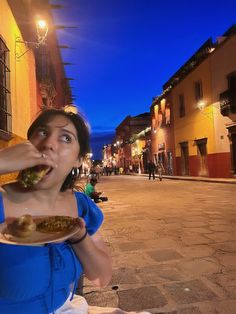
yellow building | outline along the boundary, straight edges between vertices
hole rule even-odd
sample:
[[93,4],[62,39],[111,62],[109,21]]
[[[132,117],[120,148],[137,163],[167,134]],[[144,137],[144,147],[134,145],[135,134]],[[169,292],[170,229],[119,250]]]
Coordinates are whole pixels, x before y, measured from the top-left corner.
[[7,0],[0,0],[0,52],[1,64],[0,91],[1,95],[0,110],[0,148],[6,147],[20,141],[26,137],[27,127],[30,123],[31,119],[31,104],[37,104],[36,93],[35,63],[34,55],[32,50],[30,50],[20,59],[17,58],[29,48],[23,43],[18,43],[18,40],[24,40],[24,39]]
[[35,62],[33,52],[31,49],[19,60],[17,56],[21,54],[29,48],[23,43],[18,43],[19,40],[24,40],[7,0],[0,0],[0,40],[2,76],[1,79],[1,98],[0,111],[1,123],[0,127],[1,131],[0,135],[1,147],[10,145],[8,140],[13,137],[14,142],[18,138],[25,138],[26,136],[27,127],[31,120],[31,104],[36,104],[36,88],[31,86],[36,86],[35,67]]
[[152,153],[155,161],[159,160],[163,163],[167,174],[169,174],[168,168],[173,168],[170,174],[194,176],[225,177],[232,177],[236,175],[236,57],[236,26],[234,25],[214,43],[209,39],[197,51],[163,86],[163,93],[155,98],[151,107],[152,129]]
[[[67,103],[68,97],[68,82],[66,82],[65,75],[55,32],[52,26],[53,24],[48,0],[24,0],[20,1],[8,0],[0,0],[0,104],[0,149],[11,145],[26,139],[27,129],[38,112],[44,107],[52,106],[57,108],[64,107]],[[45,15],[47,23],[38,23]],[[5,177],[2,175],[1,180],[5,181]],[[13,179],[14,175],[8,177]]]
[[207,158],[212,154],[216,153],[215,144],[215,133],[212,107],[211,76],[210,62],[208,57],[208,53],[213,46],[211,42],[207,42],[200,50],[203,54],[202,59],[198,60],[196,55],[196,63],[198,62],[197,66],[195,65],[189,68],[189,73],[177,84],[173,87],[171,92],[173,101],[174,129],[175,144],[176,167],[178,175],[207,176],[209,175],[208,161]]
[[227,83],[227,75],[236,71],[235,53],[236,55],[236,37],[234,32],[228,34],[228,38],[225,42],[221,39],[217,42],[213,44],[208,40],[197,53],[203,60],[188,73],[171,91],[173,99],[174,109],[174,128],[176,155],[176,160],[177,174],[184,175],[218,177],[231,177],[236,166],[231,162],[230,145],[228,135],[227,127],[232,121],[221,114],[219,98],[221,93],[226,89]]

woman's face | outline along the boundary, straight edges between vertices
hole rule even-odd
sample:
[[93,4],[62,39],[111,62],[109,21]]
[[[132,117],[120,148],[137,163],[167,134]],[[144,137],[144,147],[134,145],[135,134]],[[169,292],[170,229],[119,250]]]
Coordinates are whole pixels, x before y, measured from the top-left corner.
[[29,141],[41,152],[47,155],[51,160],[57,164],[57,168],[53,168],[36,186],[48,187],[55,184],[62,185],[65,179],[73,167],[78,167],[79,163],[78,159],[79,159],[80,148],[76,129],[74,125],[70,120],[65,117],[61,115],[56,115],[42,127],[38,127],[33,133]]

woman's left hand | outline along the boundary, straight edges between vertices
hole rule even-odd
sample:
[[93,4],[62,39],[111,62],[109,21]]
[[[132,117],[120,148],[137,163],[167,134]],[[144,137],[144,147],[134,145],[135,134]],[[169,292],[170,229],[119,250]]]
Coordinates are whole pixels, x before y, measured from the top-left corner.
[[79,217],[77,219],[79,228],[78,232],[75,234],[70,238],[68,240],[72,242],[78,241],[85,235],[86,231],[86,227],[84,219],[83,219]]

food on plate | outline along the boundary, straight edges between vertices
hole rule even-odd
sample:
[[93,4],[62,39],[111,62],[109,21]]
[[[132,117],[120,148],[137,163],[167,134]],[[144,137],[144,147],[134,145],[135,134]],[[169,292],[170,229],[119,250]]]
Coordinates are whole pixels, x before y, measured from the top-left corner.
[[42,221],[37,224],[36,230],[40,232],[48,233],[52,233],[63,232],[69,231],[74,228],[74,227],[79,225],[79,219],[68,216],[51,216],[44,218]]
[[32,216],[27,214],[27,215],[20,216],[19,218],[15,219],[12,223],[7,225],[7,228],[12,235],[18,237],[27,237],[31,235],[36,229],[36,224],[33,219]]
[[21,171],[20,172],[17,179],[24,188],[30,187],[38,183],[51,169],[50,167],[46,166],[35,166],[37,167],[29,168],[25,169]]

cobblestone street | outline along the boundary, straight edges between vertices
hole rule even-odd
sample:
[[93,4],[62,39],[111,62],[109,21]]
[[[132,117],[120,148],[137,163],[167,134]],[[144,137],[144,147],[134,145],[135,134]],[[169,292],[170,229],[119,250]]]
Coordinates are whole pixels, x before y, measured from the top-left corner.
[[147,310],[153,313],[190,314],[236,314],[236,205],[236,186],[231,184],[200,182],[176,180],[150,181],[146,177],[132,176],[112,176],[102,177],[97,187],[97,191],[104,191],[110,201],[100,204],[106,218],[102,228],[102,233],[111,251],[113,259],[113,276],[111,284],[107,287],[101,290],[94,288],[85,280],[85,296],[90,305],[118,307],[128,311],[136,311]]

